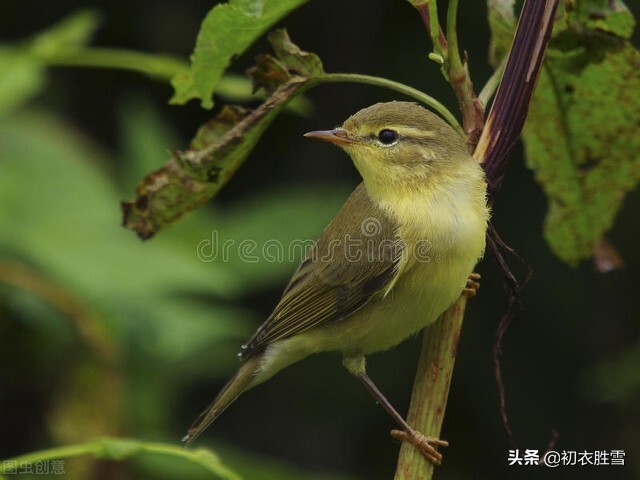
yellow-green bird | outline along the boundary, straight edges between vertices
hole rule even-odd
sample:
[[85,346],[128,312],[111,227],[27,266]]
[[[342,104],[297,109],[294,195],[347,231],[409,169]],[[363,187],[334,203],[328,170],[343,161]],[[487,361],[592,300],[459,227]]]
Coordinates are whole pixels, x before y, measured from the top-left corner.
[[447,443],[422,435],[410,427],[375,387],[365,372],[365,356],[394,346],[436,320],[460,295],[485,248],[485,233],[489,216],[486,200],[486,184],[482,167],[469,155],[463,137],[436,115],[416,104],[407,102],[377,103],[357,112],[336,129],[310,132],[304,136],[337,144],[350,155],[363,180],[300,263],[273,312],[242,348],[240,368],[209,407],[194,423],[183,440],[189,444],[227,408],[240,394],[265,381],[287,366],[316,352],[337,351],[343,354],[343,363],[350,373],[358,377],[402,427],[404,435],[400,437],[413,443],[432,461],[439,463],[441,456],[433,447]]

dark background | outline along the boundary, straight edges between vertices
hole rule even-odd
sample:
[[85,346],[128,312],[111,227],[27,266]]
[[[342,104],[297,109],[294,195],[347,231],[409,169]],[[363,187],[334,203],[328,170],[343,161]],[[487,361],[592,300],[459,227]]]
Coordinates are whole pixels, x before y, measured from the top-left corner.
[[[626,467],[564,467],[552,472],[558,478],[640,478],[640,416],[638,410],[638,356],[640,308],[636,292],[640,237],[637,222],[640,195],[637,191],[628,196],[609,237],[628,265],[620,271],[599,275],[588,261],[572,269],[554,256],[541,236],[547,200],[524,165],[520,145],[513,153],[502,191],[497,197],[492,219],[504,238],[536,272],[524,292],[524,308],[505,336],[503,367],[511,425],[521,448],[545,450],[553,429],[560,432],[556,450],[626,450]],[[272,457],[306,471],[371,479],[391,478],[399,447],[387,435],[393,421],[344,370],[337,355],[323,354],[288,368],[268,383],[245,394],[200,440],[200,444],[230,445],[261,456]],[[283,22],[296,44],[321,56],[327,71],[367,73],[391,78],[422,89],[455,110],[454,98],[435,64],[426,58],[430,46],[421,22],[408,3],[400,1],[318,2],[307,4]],[[493,261],[486,259],[477,267],[483,278],[481,294],[469,303],[442,436],[451,443],[437,478],[545,478],[552,473],[528,467],[507,467],[508,443],[500,420],[491,353],[495,329],[507,303]],[[358,183],[357,172],[340,150],[308,142],[300,136],[306,131],[333,127],[360,108],[377,102],[401,97],[393,93],[369,86],[347,84],[322,86],[307,94],[317,109],[309,118],[281,115],[236,176],[214,202],[221,208],[291,186],[322,185],[342,192]],[[92,5],[101,12],[104,22],[92,44],[189,56],[199,25],[212,3],[204,1],[174,1],[83,2],[60,0],[53,2],[4,2],[0,7],[0,39],[13,42],[45,28],[80,6]],[[34,101],[68,118],[82,134],[93,139],[107,152],[117,152],[120,139],[116,109],[125,99],[138,96],[150,100],[181,142],[171,148],[185,147],[196,129],[213,114],[193,102],[185,106],[169,106],[170,86],[133,73],[105,70],[52,68],[45,91]],[[49,446],[44,408],[56,387],[32,389],[32,397],[18,401],[30,379],[19,376],[33,360],[20,342],[9,342],[27,333],[11,312],[3,322],[1,417],[0,456],[5,457]],[[369,373],[400,412],[407,410],[420,341],[416,338],[369,360]],[[484,2],[461,2],[459,23],[460,43],[468,50],[474,83],[480,87],[492,72],[487,62],[488,32]],[[158,434],[158,439],[176,440],[223,384],[226,372],[186,387],[173,407],[169,430]],[[606,388],[606,367],[626,353],[633,359],[625,373],[636,388],[622,397],[600,402],[597,389]],[[255,325],[270,312],[286,282],[284,278],[235,300],[255,311]],[[232,70],[242,72],[258,53],[269,50],[264,39],[236,62]],[[115,155],[110,169],[116,174],[122,166]],[[628,2],[638,16],[637,3]]]

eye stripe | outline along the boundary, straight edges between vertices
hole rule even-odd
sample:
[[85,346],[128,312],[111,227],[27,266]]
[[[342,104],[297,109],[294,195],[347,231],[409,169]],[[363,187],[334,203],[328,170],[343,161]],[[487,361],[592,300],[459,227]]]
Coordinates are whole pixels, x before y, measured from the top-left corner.
[[386,125],[372,132],[371,131],[371,136],[379,139],[379,135],[382,131],[389,130],[396,132],[400,138],[428,139],[435,138],[437,135],[435,131],[428,131],[416,128],[403,125]]

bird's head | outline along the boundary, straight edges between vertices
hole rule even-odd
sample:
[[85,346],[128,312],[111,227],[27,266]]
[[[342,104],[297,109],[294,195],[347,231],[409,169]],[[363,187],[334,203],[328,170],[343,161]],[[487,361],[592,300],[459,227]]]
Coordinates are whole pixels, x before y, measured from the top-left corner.
[[399,183],[408,187],[416,183],[425,184],[456,169],[458,163],[471,161],[463,137],[437,115],[414,103],[393,101],[395,102],[379,103],[359,111],[347,119],[342,126],[332,130],[308,132],[305,136],[333,143],[344,149],[351,157],[368,187],[373,187],[377,190],[388,187],[397,188]]

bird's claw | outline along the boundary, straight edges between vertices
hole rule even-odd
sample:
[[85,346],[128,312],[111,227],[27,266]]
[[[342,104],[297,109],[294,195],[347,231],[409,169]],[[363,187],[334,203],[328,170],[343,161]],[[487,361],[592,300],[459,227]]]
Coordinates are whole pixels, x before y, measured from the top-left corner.
[[448,447],[449,443],[446,441],[433,437],[426,436],[423,434],[415,430],[408,431],[402,430],[392,430],[390,433],[393,438],[400,441],[405,441],[410,443],[416,447],[421,452],[423,456],[436,465],[440,465],[442,461],[442,454],[437,451],[435,447],[439,446]]
[[474,272],[470,274],[467,280],[466,286],[463,290],[463,294],[468,298],[472,298],[476,295],[480,285],[479,281],[481,277],[480,274]]

